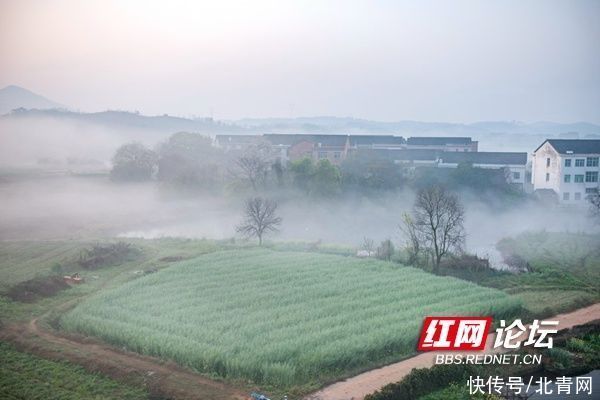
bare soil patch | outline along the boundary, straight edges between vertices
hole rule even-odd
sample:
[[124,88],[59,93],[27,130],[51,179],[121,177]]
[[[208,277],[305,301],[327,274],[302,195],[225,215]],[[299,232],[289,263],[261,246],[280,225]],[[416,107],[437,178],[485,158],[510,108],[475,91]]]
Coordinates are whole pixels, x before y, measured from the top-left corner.
[[64,281],[62,277],[56,276],[48,276],[46,277],[37,277],[20,283],[10,288],[5,295],[11,299],[10,300],[28,303],[32,303],[42,298],[54,296],[58,292],[69,288],[70,286]]
[[184,260],[186,258],[183,256],[176,255],[174,256],[166,256],[159,259],[159,261],[164,262],[175,262]]
[[125,383],[144,387],[150,394],[151,399],[195,400],[208,399],[215,400],[236,399],[240,400],[248,398],[244,392],[224,383],[211,380],[175,364],[157,359],[118,349],[95,340],[80,341],[73,337],[64,337],[51,331],[39,328],[37,318],[26,324],[21,324],[6,326],[0,333],[0,339],[13,343],[19,350],[29,352],[48,359],[71,362],[83,366],[86,370],[99,373]]

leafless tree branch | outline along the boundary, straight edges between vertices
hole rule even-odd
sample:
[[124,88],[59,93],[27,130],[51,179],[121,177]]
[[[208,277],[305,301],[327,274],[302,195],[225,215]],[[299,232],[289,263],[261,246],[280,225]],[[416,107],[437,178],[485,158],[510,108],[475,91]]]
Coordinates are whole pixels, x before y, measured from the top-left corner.
[[408,237],[416,259],[416,256],[422,247],[430,249],[433,259],[434,271],[438,270],[442,258],[453,251],[461,251],[465,240],[465,234],[463,225],[464,219],[464,210],[457,196],[438,186],[434,186],[420,190],[415,201],[412,215],[404,214],[401,228]]
[[240,225],[236,227],[236,231],[248,237],[257,237],[259,240],[259,245],[262,245],[263,235],[268,232],[277,231],[280,224],[281,226],[282,218],[276,215],[277,205],[275,201],[268,199],[264,199],[260,197],[254,197],[247,200],[245,204],[245,214],[244,219]]

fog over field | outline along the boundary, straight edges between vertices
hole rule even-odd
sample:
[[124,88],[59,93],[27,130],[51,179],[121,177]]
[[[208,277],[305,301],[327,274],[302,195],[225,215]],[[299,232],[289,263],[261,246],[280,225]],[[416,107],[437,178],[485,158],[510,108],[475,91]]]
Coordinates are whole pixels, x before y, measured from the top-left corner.
[[111,399],[387,400],[518,397],[526,392],[554,389],[559,377],[572,379],[571,390],[584,391],[585,377],[598,369],[600,299],[600,0],[410,1],[202,0],[198,1],[0,0],[0,398]]
[[[4,176],[0,182],[0,240],[17,240],[109,237],[113,236],[154,238],[167,237],[202,238],[221,239],[235,237],[235,227],[242,218],[243,198],[236,196],[221,196],[173,191],[155,182],[122,184],[110,182],[106,176],[70,176],[54,175],[28,176]],[[405,241],[398,228],[402,213],[411,209],[414,195],[410,190],[399,193],[390,193],[375,199],[357,195],[333,200],[309,200],[280,195],[280,214],[284,220],[280,232],[268,236],[273,240],[294,240],[342,244],[359,247],[365,236],[378,241],[389,238],[399,246]],[[589,220],[586,209],[543,208],[536,204],[525,203],[514,207],[505,207],[495,204],[485,203],[468,193],[460,193],[466,209],[467,250],[490,257],[493,263],[499,262],[494,246],[499,239],[525,231],[546,229],[551,231],[592,232],[598,231]]]
[[150,145],[169,136],[152,128],[110,127],[83,121],[77,121],[46,117],[20,117],[16,118],[2,117],[0,121],[0,168],[16,168],[30,167],[49,169],[66,167],[70,164],[80,170],[107,170],[110,166],[110,160],[116,149],[122,144],[129,141],[137,141]]
[[[245,193],[237,194],[233,190],[212,194],[174,190],[158,182],[136,183],[112,183],[106,174],[110,167],[112,155],[120,145],[130,141],[138,141],[152,148],[169,138],[164,128],[131,126],[121,123],[110,125],[83,121],[78,123],[70,119],[32,117],[0,118],[0,166],[3,172],[0,177],[0,239],[45,239],[111,236],[156,238],[165,236],[221,239],[235,237],[235,227],[241,218]],[[284,220],[280,232],[269,237],[274,240],[319,241],[359,246],[365,236],[378,241],[389,238],[399,246],[404,241],[398,228],[402,213],[411,209],[415,193],[407,189],[401,192],[379,194],[375,196],[349,195],[334,200],[298,198],[296,193],[279,193],[280,213]],[[494,245],[500,238],[528,230],[593,231],[595,226],[587,219],[587,209],[550,208],[525,201],[512,205],[464,192],[460,194],[466,209],[467,249],[496,259]],[[537,135],[514,134],[494,136],[496,142],[510,142],[513,147],[530,148]],[[482,147],[489,147],[490,143],[481,143]]]

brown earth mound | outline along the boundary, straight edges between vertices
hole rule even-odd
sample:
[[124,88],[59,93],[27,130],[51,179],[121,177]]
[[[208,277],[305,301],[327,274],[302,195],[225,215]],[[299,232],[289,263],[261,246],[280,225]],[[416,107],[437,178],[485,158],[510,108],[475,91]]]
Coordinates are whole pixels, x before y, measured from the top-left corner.
[[175,256],[166,256],[159,259],[159,261],[166,262],[175,262],[180,261],[185,259],[185,257],[177,255]]
[[129,260],[133,259],[139,254],[139,250],[131,246],[131,244],[123,242],[116,242],[118,243],[98,244],[94,245],[90,248],[82,251],[77,264],[86,269],[92,270],[108,266],[117,265]]
[[58,292],[66,289],[70,287],[67,283],[65,283],[62,277],[56,276],[50,276],[48,277],[37,277],[20,283],[10,288],[6,294],[6,296],[15,301],[30,303],[34,302],[41,298],[50,297],[54,295]]

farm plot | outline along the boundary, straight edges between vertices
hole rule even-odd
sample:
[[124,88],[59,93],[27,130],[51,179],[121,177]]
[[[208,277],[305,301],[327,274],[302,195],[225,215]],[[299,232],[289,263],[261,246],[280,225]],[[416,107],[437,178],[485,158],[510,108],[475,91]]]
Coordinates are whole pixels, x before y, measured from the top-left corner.
[[89,372],[81,367],[64,362],[50,361],[18,350],[8,343],[0,341],[0,398],[9,399],[79,400],[83,399],[98,400],[114,399],[143,400],[149,398],[148,394],[143,390],[114,381],[101,375]]
[[310,387],[407,356],[414,351],[416,338],[425,315],[508,315],[519,307],[518,302],[502,292],[452,278],[434,276],[420,270],[384,262],[331,255],[248,249],[217,252],[175,264],[171,267],[95,295],[63,317],[62,325],[65,329],[100,337],[109,342],[138,352],[173,360],[201,372],[231,379],[241,379],[282,388],[297,386]]

